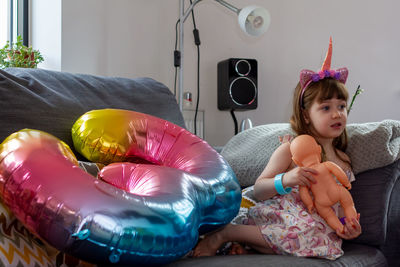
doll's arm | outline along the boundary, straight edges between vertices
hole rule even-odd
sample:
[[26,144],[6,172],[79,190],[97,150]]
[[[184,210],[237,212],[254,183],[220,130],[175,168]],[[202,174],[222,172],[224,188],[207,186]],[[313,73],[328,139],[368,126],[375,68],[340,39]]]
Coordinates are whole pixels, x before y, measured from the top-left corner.
[[325,165],[333,175],[335,175],[339,182],[343,185],[349,190],[351,189],[351,185],[346,174],[345,173],[338,165],[330,161],[326,161],[328,162],[324,162]]
[[305,186],[301,186],[300,184],[299,189],[299,191],[300,197],[303,202],[307,208],[309,212],[309,213],[313,213],[314,209],[314,205],[313,200],[310,194],[309,189]]

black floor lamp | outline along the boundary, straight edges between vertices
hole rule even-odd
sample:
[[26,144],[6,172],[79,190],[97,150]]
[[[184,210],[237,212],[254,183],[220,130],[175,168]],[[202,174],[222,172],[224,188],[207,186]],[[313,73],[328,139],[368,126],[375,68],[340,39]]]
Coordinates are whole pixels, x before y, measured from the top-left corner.
[[[270,22],[270,16],[269,12],[265,9],[261,7],[255,6],[249,6],[239,9],[228,3],[222,0],[215,0],[215,1],[233,11],[238,15],[238,22],[242,30],[249,35],[254,36],[258,36],[264,33],[268,29]],[[184,23],[196,4],[203,0],[194,0],[186,9],[184,4],[185,0],[180,0],[179,5],[179,47],[180,57],[179,72],[178,91],[177,89],[179,107],[182,111],[183,95],[183,74],[184,66],[183,68],[184,46],[183,36],[184,28]]]

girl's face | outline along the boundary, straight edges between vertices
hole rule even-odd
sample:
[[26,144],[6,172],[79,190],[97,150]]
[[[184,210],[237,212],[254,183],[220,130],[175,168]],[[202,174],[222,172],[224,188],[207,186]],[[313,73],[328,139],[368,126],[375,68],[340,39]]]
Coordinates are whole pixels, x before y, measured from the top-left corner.
[[341,135],[344,130],[346,126],[347,120],[347,114],[346,101],[335,97],[319,102],[318,100],[314,100],[309,110],[304,113],[306,123],[309,124],[314,131],[317,136],[323,138],[335,138]]

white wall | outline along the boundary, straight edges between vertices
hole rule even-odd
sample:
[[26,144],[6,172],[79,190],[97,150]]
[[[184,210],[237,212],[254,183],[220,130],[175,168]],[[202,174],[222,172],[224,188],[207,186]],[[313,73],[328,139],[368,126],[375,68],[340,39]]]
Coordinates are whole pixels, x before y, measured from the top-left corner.
[[108,68],[107,56],[109,52],[107,46],[109,32],[107,26],[109,17],[107,13],[107,1],[92,0],[76,1],[67,0],[62,2],[62,60],[62,71],[89,73],[100,75],[107,75],[107,66]]
[[[352,95],[359,83],[365,91],[357,100],[349,118],[349,122],[364,122],[391,119],[399,120],[400,86],[397,80],[400,58],[400,37],[398,33],[400,2],[395,0],[354,0],[350,1],[338,0],[334,2],[314,0],[291,1],[253,0],[229,0],[230,3],[240,8],[250,4],[264,6],[270,11],[272,19],[271,26],[265,35],[256,38],[246,36],[238,27],[235,14],[212,0],[203,0],[195,8],[197,26],[200,31],[201,43],[201,85],[200,108],[205,110],[206,130],[206,140],[213,145],[223,145],[233,136],[234,128],[229,112],[217,110],[217,62],[232,57],[258,59],[258,80],[259,90],[258,109],[251,111],[237,112],[238,122],[249,116],[255,125],[276,122],[286,122],[290,116],[292,91],[298,81],[299,71],[304,68],[319,70],[328,46],[329,35],[333,37],[333,54],[332,67],[337,68],[345,66],[350,70],[347,86]],[[60,69],[64,71],[113,76],[133,77],[148,76],[165,83],[172,91],[174,82],[173,54],[175,37],[175,23],[178,17],[179,0],[36,0],[32,2],[33,15],[33,43],[35,48],[44,49],[46,62],[40,67],[58,69],[50,64],[60,58]],[[185,91],[196,92],[196,52],[191,31],[192,24],[189,17],[185,24]],[[56,20],[55,24],[39,25],[36,18]],[[58,18],[62,18],[62,27],[51,13],[51,8],[58,12]],[[47,53],[47,48],[53,44],[58,53]],[[40,8],[36,5],[47,5],[47,8]]]
[[31,33],[31,44],[35,49],[39,49],[46,60],[39,66],[43,68],[61,71],[61,47],[62,25],[61,21],[62,15],[61,0],[37,0],[35,1],[31,0],[30,4],[31,24],[30,35]]

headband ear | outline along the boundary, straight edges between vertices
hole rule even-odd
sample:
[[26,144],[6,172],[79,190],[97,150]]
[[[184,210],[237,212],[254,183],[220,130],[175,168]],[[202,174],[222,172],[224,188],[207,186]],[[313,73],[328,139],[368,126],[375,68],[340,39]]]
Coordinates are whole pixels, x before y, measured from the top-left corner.
[[343,83],[344,84],[346,83],[348,75],[348,69],[344,67],[344,68],[337,69],[336,71],[337,75],[338,75],[337,80]]
[[300,73],[300,82],[301,88],[305,88],[307,84],[308,83],[312,80],[312,76],[316,73],[314,71],[303,69]]

